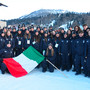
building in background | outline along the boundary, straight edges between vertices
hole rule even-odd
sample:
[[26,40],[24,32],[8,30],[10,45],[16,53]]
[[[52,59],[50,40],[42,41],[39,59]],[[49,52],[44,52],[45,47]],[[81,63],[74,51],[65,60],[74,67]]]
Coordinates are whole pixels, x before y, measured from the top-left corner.
[[7,22],[3,21],[0,21],[0,27],[2,28],[7,26]]

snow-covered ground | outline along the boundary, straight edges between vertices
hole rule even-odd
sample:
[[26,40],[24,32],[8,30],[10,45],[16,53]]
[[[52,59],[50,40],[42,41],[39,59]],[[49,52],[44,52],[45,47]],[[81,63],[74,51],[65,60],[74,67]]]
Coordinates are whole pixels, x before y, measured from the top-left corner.
[[15,78],[9,74],[7,73],[3,75],[2,75],[0,70],[0,90],[90,90],[90,78],[84,77],[84,75],[75,76],[75,72],[69,71],[71,72],[64,71],[64,73],[69,77],[67,78],[65,77],[58,71],[56,69],[54,73],[51,73],[47,71],[46,73],[42,73],[41,70],[42,69],[34,69],[32,72],[25,76],[20,78]]

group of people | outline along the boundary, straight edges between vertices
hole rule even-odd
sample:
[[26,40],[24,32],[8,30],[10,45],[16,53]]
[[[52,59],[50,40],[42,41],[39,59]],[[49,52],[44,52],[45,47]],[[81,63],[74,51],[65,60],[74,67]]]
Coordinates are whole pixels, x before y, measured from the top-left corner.
[[37,67],[37,68],[42,67],[42,72],[46,72],[48,69],[50,72],[54,72],[54,67],[46,61],[47,59],[52,63],[58,68],[62,70],[62,71],[66,70],[69,71],[71,70],[76,72],[76,75],[78,75],[82,73],[86,76],[90,77],[90,28],[85,24],[83,25],[83,29],[82,31],[78,25],[76,25],[73,30],[71,27],[66,31],[65,32],[64,28],[60,28],[59,30],[53,30],[53,28],[51,25],[48,30],[47,27],[43,27],[37,26],[36,30],[34,30],[34,25],[32,25],[26,28],[24,23],[21,27],[19,24],[18,29],[17,31],[15,26],[11,27],[13,28],[9,27],[10,28],[5,27],[2,29],[0,29],[0,68],[3,74],[8,70],[6,66],[3,62],[3,58],[8,58],[15,57],[19,55],[30,46],[32,46],[39,52],[46,57],[45,58]]

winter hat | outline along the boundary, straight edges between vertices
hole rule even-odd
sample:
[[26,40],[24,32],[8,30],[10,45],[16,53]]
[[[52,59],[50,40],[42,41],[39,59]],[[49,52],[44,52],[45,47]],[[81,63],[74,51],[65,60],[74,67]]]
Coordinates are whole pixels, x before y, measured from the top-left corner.
[[48,46],[52,46],[53,47],[52,43],[49,43]]

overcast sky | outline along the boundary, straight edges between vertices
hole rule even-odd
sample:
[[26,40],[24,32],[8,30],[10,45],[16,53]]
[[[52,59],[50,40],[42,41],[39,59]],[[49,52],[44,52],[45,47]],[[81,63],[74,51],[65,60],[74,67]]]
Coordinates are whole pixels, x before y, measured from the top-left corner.
[[12,19],[20,17],[20,16],[28,14],[36,10],[43,9],[60,9],[73,11],[80,12],[90,12],[90,0],[0,0],[1,3],[8,5],[8,8],[4,7],[0,7],[0,19]]

